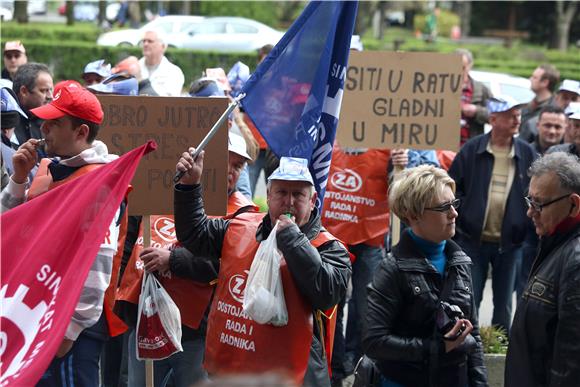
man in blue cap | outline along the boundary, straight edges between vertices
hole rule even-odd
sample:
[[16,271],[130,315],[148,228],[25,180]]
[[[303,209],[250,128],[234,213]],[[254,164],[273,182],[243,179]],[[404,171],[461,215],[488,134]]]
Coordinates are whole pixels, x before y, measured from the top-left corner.
[[516,277],[517,265],[522,256],[522,247],[527,238],[533,238],[532,226],[526,215],[526,204],[524,200],[529,186],[527,171],[537,154],[530,145],[516,137],[521,120],[521,105],[510,96],[488,99],[489,122],[492,127],[491,132],[474,137],[466,142],[454,160],[449,170],[449,174],[456,182],[456,197],[462,201],[462,208],[457,219],[456,234],[455,239],[472,259],[473,263],[472,273],[474,289],[465,289],[474,294],[476,308],[480,305],[488,271],[488,265],[492,265],[492,283],[494,306],[492,323],[509,331],[511,321],[512,297]]
[[[268,213],[244,213],[232,219],[208,219],[203,208],[201,180],[204,155],[203,151],[194,161],[190,153],[185,152],[175,169],[186,172],[180,183],[175,186],[175,216],[177,236],[182,245],[195,254],[195,261],[209,260],[219,271],[205,281],[218,280],[208,322],[205,362],[209,374],[225,374],[283,372],[291,376],[298,383],[310,386],[330,386],[326,348],[329,332],[325,322],[329,315],[322,312],[331,309],[344,297],[351,274],[348,250],[321,226],[320,217],[315,205],[317,196],[306,159],[282,157],[279,168],[269,177],[267,192]],[[276,223],[277,248],[284,258],[280,263],[280,272],[288,314],[288,324],[283,326],[259,324],[250,318],[242,308],[245,285],[250,268],[261,242],[267,239]]]

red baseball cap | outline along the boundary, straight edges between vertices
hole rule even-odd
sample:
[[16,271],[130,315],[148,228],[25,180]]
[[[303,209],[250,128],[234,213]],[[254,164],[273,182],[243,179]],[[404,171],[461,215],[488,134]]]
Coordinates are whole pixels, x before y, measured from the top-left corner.
[[55,94],[51,103],[31,110],[32,113],[38,117],[45,120],[60,118],[67,115],[89,121],[94,123],[101,124],[103,120],[103,113],[101,105],[97,98],[89,91],[83,88],[75,87],[62,87]]

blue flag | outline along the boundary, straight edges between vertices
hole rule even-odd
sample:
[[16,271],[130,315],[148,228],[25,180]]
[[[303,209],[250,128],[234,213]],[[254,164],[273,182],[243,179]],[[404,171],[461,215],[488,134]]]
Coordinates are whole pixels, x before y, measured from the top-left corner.
[[318,207],[321,208],[331,161],[332,149],[339,117],[350,45],[358,6],[358,2],[326,1],[311,1],[299,17],[252,75],[243,88],[247,96],[240,102],[274,153],[279,157],[286,156],[309,159],[309,166],[318,194]]

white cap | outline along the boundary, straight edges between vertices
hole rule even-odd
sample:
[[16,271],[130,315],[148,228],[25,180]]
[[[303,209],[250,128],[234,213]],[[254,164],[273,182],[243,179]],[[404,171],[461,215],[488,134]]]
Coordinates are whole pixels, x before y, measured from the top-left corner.
[[568,91],[573,93],[580,94],[580,82],[575,80],[565,79],[560,86],[558,91]]
[[571,102],[568,106],[565,111],[565,114],[571,119],[576,119],[580,120],[580,102]]
[[289,157],[282,157],[280,160],[280,166],[268,177],[268,181],[274,180],[295,181],[302,181],[307,182],[312,185],[314,185],[312,177],[308,168],[308,159]]
[[520,108],[525,105],[525,103],[521,103],[516,100],[512,97],[508,95],[501,95],[501,96],[490,98],[487,102],[487,106],[489,113],[499,113],[508,111],[514,108]]
[[228,138],[229,142],[228,147],[228,151],[235,153],[251,161],[252,159],[247,152],[246,143],[244,139],[241,135],[235,133],[229,132]]
[[350,45],[350,49],[351,49],[358,51],[363,51],[363,45],[361,39],[359,35],[352,35]]

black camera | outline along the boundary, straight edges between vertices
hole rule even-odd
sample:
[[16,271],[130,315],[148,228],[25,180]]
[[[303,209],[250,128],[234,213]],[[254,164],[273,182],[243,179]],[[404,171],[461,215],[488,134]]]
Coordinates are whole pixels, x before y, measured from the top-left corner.
[[450,304],[444,301],[441,301],[436,316],[436,321],[437,327],[440,333],[444,338],[444,339],[453,341],[459,337],[463,333],[463,329],[460,329],[458,333],[453,337],[445,337],[446,334],[452,329],[459,319],[463,319],[464,315],[462,311],[459,306]]

